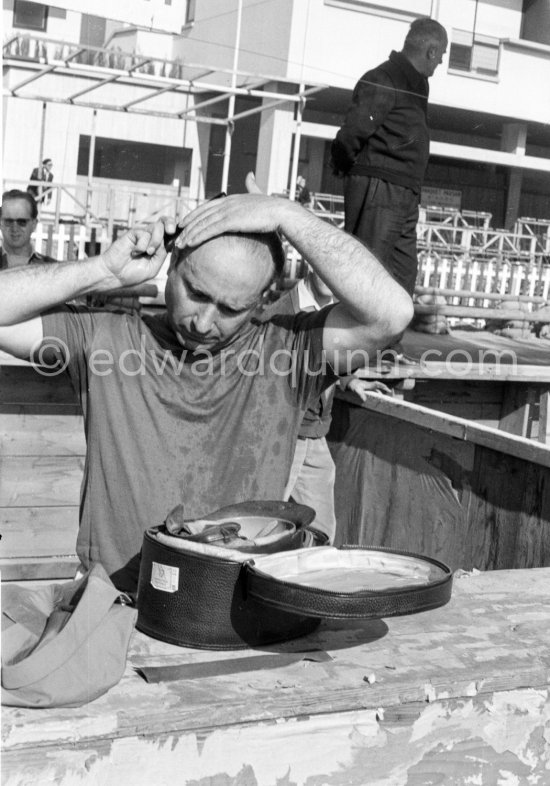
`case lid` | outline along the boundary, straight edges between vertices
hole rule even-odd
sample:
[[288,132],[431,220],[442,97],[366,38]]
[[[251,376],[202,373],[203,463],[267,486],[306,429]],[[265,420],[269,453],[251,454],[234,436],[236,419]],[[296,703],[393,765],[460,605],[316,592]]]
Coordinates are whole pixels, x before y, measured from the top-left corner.
[[246,564],[248,594],[262,603],[292,612],[318,617],[339,618],[378,618],[413,613],[438,607],[450,601],[452,587],[452,572],[448,566],[436,560],[419,554],[382,548],[346,546],[341,548],[321,547],[291,551],[258,557]]

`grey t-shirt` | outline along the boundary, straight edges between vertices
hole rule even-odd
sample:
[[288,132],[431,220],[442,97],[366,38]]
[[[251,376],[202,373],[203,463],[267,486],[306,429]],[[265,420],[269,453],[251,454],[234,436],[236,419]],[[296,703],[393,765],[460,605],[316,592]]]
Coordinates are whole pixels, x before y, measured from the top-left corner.
[[100,561],[120,589],[135,591],[144,529],[162,523],[171,509],[183,501],[186,519],[203,516],[221,507],[244,500],[281,499],[291,463],[300,421],[309,401],[335,380],[331,368],[324,365],[321,334],[327,311],[295,316],[279,316],[266,323],[249,322],[227,346],[213,357],[182,352],[163,316],[143,319],[136,316],[68,306],[43,315],[45,343],[56,341],[58,358],[66,366],[81,400],[88,447],[81,497],[80,526],[76,551],[85,568]]

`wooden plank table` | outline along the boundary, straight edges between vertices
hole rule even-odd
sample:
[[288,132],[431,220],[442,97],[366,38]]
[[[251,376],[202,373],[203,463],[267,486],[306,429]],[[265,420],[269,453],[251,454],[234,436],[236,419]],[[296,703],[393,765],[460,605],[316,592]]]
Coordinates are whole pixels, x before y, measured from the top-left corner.
[[463,377],[476,380],[489,380],[536,382],[550,384],[550,340],[533,338],[525,339],[511,339],[483,330],[452,330],[449,334],[432,335],[408,329],[402,340],[403,350],[408,357],[417,362],[413,365],[403,365],[382,369],[376,361],[392,358],[390,350],[380,350],[376,357],[371,358],[372,368],[363,370],[365,377],[382,375],[389,378],[459,379]]
[[[348,786],[447,786],[548,783],[550,754],[550,568],[472,573],[456,577],[451,602],[442,608],[406,617],[358,622],[325,621],[318,632],[296,642],[267,649],[274,652],[319,648],[331,656],[330,662],[300,662],[278,668],[148,685],[135,670],[146,665],[218,662],[244,657],[242,651],[220,653],[180,648],[150,639],[137,632],[133,635],[126,672],[121,682],[103,697],[79,709],[27,710],[2,708],[3,786],[55,783],[148,786],[277,786],[282,784]],[[244,651],[260,658],[265,650]]]

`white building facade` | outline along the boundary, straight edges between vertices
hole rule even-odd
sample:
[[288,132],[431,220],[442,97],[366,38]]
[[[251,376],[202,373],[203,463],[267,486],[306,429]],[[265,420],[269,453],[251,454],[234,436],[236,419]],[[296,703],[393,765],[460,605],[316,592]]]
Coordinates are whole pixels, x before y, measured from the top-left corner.
[[[97,0],[93,5],[77,0],[37,3],[20,0],[3,0],[3,179],[5,188],[24,187],[32,169],[46,156],[53,160],[54,183],[58,187],[57,209],[62,218],[84,217],[103,221],[108,214],[112,221],[124,224],[174,204],[174,198],[199,200],[204,197],[202,154],[208,150],[208,125],[202,131],[198,123],[186,121],[161,102],[167,81],[176,86],[179,63],[174,62],[174,43],[192,12],[193,0]],[[140,113],[144,97],[157,92],[161,99]],[[177,104],[184,110],[190,97],[182,89]],[[44,219],[55,210],[55,199],[42,212]]]
[[[260,4],[251,0],[243,0],[240,66],[249,69],[253,66],[299,83],[327,84],[327,89],[308,98],[298,119],[295,106],[279,107],[261,120],[256,170],[263,187],[276,192],[289,188],[293,133],[301,134],[299,172],[305,176],[311,191],[341,193],[341,184],[332,177],[328,163],[328,147],[343,118],[355,82],[366,71],[386,59],[392,49],[400,50],[410,22],[419,16],[432,16],[447,29],[450,43],[446,57],[430,82],[431,159],[426,181],[431,197],[468,210],[491,211],[495,225],[511,227],[519,215],[550,219],[550,95],[545,86],[550,78],[550,0],[331,0],[287,0]],[[216,22],[206,14],[212,3],[197,4],[195,24],[185,39],[187,47],[216,39]],[[221,40],[218,55],[226,50],[226,63],[231,53]],[[229,0],[223,5],[237,7],[240,0]]]
[[[56,182],[110,187],[115,182],[136,193],[156,189],[164,196],[175,190],[192,202],[226,188],[241,191],[245,172],[255,168],[258,181],[270,193],[291,190],[296,174],[304,175],[311,191],[339,194],[343,185],[331,173],[328,160],[330,143],[342,120],[355,83],[362,73],[386,59],[392,49],[400,49],[411,21],[421,15],[436,18],[448,31],[450,45],[446,57],[430,82],[431,155],[426,181],[426,200],[467,210],[491,212],[495,226],[512,227],[519,215],[550,220],[550,31],[550,0],[219,0],[96,0],[92,16],[83,0],[55,0],[55,4],[4,0],[4,183],[22,182],[43,155],[53,158]],[[25,35],[31,36],[28,51],[20,44]],[[35,46],[37,37],[45,39],[43,48]],[[77,45],[89,48],[78,56]],[[202,71],[192,64],[206,64]]]

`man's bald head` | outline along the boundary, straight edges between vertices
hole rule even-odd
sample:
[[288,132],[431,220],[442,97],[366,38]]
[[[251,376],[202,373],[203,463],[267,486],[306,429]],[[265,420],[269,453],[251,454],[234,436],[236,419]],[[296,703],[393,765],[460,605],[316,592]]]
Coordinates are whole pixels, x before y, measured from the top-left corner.
[[447,47],[448,39],[445,28],[435,20],[427,17],[423,17],[413,21],[406,36],[402,52],[417,70],[426,77],[430,77],[441,62]]
[[275,280],[283,274],[286,260],[285,254],[280,236],[274,232],[268,233],[228,233],[212,239],[196,247],[186,247],[173,253],[170,266],[171,269],[176,267],[186,259],[193,255],[194,251],[199,248],[220,250],[224,245],[231,254],[237,253],[246,258],[250,258],[263,269],[265,267],[267,277],[266,288]]

